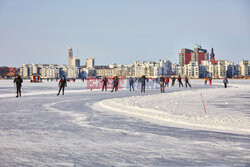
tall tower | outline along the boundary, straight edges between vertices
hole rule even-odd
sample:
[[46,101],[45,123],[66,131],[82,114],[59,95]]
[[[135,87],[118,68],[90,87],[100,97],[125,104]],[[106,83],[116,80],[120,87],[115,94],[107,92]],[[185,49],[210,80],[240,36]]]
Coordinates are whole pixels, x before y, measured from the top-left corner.
[[215,64],[215,56],[213,48],[211,49],[210,58],[210,62],[212,62],[212,64]]
[[211,49],[210,58],[215,58],[215,56],[213,48]]
[[73,55],[73,51],[71,47],[68,51],[68,55],[69,53],[68,58],[68,66],[72,66]]

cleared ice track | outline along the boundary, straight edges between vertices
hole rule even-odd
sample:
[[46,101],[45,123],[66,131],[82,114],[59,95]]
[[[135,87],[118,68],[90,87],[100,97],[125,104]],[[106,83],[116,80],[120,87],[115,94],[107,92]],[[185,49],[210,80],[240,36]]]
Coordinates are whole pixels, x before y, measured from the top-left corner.
[[[0,103],[3,106],[0,111],[0,166],[185,166],[202,166],[235,165],[245,166],[249,165],[250,159],[249,135],[242,135],[226,133],[206,131],[172,127],[154,124],[137,118],[124,116],[112,111],[97,111],[92,109],[92,104],[102,100],[118,97],[125,97],[133,95],[138,95],[138,92],[121,91],[116,93],[94,91],[92,92],[66,94],[65,96],[57,96],[49,94],[27,96],[19,99],[11,98],[1,99]],[[158,93],[158,91],[152,91],[149,93]]]

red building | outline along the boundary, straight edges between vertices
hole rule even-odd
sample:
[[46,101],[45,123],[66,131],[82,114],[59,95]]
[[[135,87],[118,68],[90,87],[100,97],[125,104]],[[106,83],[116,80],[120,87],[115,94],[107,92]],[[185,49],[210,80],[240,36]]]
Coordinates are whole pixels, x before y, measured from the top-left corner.
[[179,63],[181,67],[190,63],[190,61],[197,61],[200,66],[202,60],[208,60],[208,56],[209,56],[206,49],[202,49],[202,47],[198,45],[196,45],[195,44],[194,49],[195,50],[187,49],[186,48],[181,50],[181,53],[179,53]]
[[10,77],[14,77],[16,75],[17,71],[17,69],[16,68],[3,66],[4,67],[0,67],[0,78],[5,78],[5,77],[9,78]]
[[198,61],[199,66],[201,63],[201,61],[206,60],[208,60],[208,54],[206,49],[202,49],[202,47],[198,45],[195,45],[194,48],[194,56],[192,60],[193,61]]
[[179,63],[182,68],[183,66],[190,63],[193,52],[193,50],[189,49],[185,49],[187,48],[183,49],[182,49],[180,54],[179,52]]

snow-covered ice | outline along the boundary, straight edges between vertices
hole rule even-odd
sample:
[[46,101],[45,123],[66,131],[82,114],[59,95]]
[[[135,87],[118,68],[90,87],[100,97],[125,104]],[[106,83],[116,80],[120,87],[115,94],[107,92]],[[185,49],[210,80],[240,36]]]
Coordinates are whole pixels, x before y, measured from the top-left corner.
[[[0,166],[250,166],[250,80],[230,80],[228,89],[223,88],[222,80],[216,80],[212,86],[204,86],[202,80],[191,80],[192,88],[185,88],[171,87],[167,89],[165,94],[160,94],[158,90],[146,90],[146,94],[141,94],[138,90],[131,92],[125,89],[114,93],[97,90],[92,91],[85,89],[86,84],[79,80],[68,83],[64,96],[56,96],[58,89],[56,82],[30,83],[26,80],[23,84],[23,98],[16,98],[14,86],[12,80],[0,80]],[[202,93],[206,109],[205,113],[201,98]]]

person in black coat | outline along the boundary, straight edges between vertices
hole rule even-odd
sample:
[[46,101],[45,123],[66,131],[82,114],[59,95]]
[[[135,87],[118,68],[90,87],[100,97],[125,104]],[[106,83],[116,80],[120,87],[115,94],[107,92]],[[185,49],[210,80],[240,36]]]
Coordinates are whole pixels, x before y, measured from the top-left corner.
[[164,88],[165,79],[162,74],[160,78],[159,77],[160,87],[161,93],[165,93],[165,89],[164,91],[165,86]]
[[179,75],[177,79],[179,83],[179,87],[182,86],[183,87],[182,79],[180,75]]
[[185,84],[186,88],[187,86],[191,87],[191,85],[190,85],[188,77],[186,75],[185,80]]
[[19,75],[16,75],[16,76],[13,82],[16,83],[16,91],[17,89],[16,93],[17,91],[17,96],[15,97],[18,97],[18,93],[19,94],[21,98],[21,89],[23,80],[22,79]]
[[141,82],[141,92],[144,92],[145,94],[145,86],[147,85],[145,85],[147,78],[146,79],[145,75],[143,75],[140,80]]
[[59,82],[58,86],[60,87],[59,90],[58,94],[56,95],[59,95],[62,88],[62,95],[64,95],[64,88],[67,87],[67,82],[65,77],[63,76],[61,80]]
[[225,89],[226,88],[227,88],[228,81],[229,80],[225,77],[223,81]]
[[103,83],[102,87],[102,91],[104,91],[104,87],[106,92],[107,91],[107,87],[108,83],[109,83],[107,78],[105,76],[101,82]]
[[172,82],[171,87],[175,86],[175,82],[176,78],[174,75],[172,78]]

